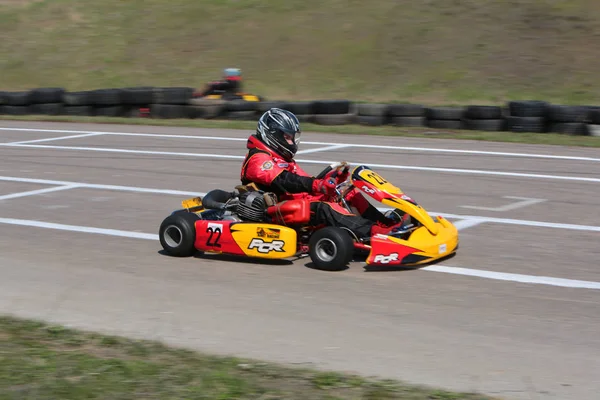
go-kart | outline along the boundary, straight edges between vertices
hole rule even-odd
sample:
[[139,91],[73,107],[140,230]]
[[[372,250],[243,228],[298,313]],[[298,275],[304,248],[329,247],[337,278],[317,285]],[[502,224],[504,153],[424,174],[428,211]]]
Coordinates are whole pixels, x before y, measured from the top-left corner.
[[[366,265],[407,267],[427,264],[454,254],[458,247],[458,231],[452,223],[440,216],[433,218],[416,202],[367,166],[361,165],[354,168],[346,180],[337,185],[335,198],[328,200],[350,212],[354,212],[344,197],[355,188],[370,199],[391,207],[385,216],[410,215],[398,231],[391,234],[376,234],[371,237],[358,237],[347,229],[329,226],[310,226],[310,202],[303,199],[278,201],[274,194],[265,193],[252,186],[239,185],[231,192],[219,189],[212,190],[203,197],[195,197],[182,201],[182,209],[177,210],[163,220],[159,230],[160,243],[168,255],[183,257],[191,256],[197,252],[216,253],[257,258],[277,259],[298,257],[309,255],[316,268],[331,271],[345,269],[354,256],[360,253],[366,256]],[[254,197],[261,196],[266,199],[264,212],[251,214],[246,210],[252,192]],[[336,163],[327,167],[316,177],[334,176],[348,166],[344,163]]]

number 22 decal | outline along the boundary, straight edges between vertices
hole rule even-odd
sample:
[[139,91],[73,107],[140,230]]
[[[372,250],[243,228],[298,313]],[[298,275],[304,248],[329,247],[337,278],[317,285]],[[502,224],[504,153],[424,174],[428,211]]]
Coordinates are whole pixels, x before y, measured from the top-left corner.
[[370,178],[374,180],[380,185],[383,185],[388,182],[387,181],[381,177],[381,176],[374,172],[370,172],[366,175]]
[[[209,225],[207,228],[206,232],[211,234],[210,235],[206,242],[206,246],[219,247],[220,249],[221,245],[219,242],[220,239],[222,234],[222,226],[220,225]],[[210,243],[213,239],[214,236],[214,242]]]

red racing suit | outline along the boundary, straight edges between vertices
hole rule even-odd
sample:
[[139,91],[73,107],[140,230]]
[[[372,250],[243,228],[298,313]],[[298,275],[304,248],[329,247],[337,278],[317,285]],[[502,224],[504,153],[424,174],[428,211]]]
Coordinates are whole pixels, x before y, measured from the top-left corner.
[[309,175],[297,164],[295,160],[287,161],[265,145],[256,135],[252,135],[248,138],[247,145],[248,152],[242,166],[240,178],[243,185],[254,183],[260,190],[275,193],[279,201],[304,198],[310,200],[311,212],[311,225],[324,225],[346,227],[360,237],[366,237],[371,235],[373,226],[379,227],[383,224],[391,222],[366,200],[362,194],[356,189],[346,196],[346,201],[357,210],[359,215],[353,214],[336,203],[324,201],[325,195],[318,190],[319,180]]

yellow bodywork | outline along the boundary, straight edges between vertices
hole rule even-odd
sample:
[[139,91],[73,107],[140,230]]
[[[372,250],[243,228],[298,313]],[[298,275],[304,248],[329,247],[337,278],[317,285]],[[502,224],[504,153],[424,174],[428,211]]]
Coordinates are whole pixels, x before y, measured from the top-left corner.
[[182,207],[186,209],[192,209],[204,207],[203,206],[201,197],[195,197],[193,198],[186,199],[181,202]]
[[232,225],[231,232],[233,239],[240,248],[247,256],[274,259],[292,257],[296,254],[297,248],[297,234],[295,230],[291,228],[274,224],[258,223],[241,223]]
[[[241,96],[244,101],[256,102],[260,101],[259,97],[255,95],[243,93],[237,93],[237,95]],[[220,100],[222,99],[222,95],[218,94],[214,95],[208,95],[203,98],[207,99],[216,100]]]
[[440,232],[439,226],[422,207],[404,199],[405,196],[401,189],[391,184],[374,171],[367,169],[362,169],[359,174],[360,177],[381,191],[389,194],[389,196],[381,200],[381,203],[399,209],[415,218],[427,228],[431,234],[436,235]]

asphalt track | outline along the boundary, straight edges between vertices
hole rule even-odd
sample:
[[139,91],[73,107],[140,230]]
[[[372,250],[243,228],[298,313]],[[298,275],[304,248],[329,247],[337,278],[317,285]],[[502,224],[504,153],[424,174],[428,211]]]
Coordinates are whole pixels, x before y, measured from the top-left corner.
[[600,151],[593,149],[474,142],[306,133],[299,158],[306,170],[315,174],[330,161],[344,160],[369,164],[433,212],[448,216],[460,227],[461,247],[457,256],[436,266],[410,271],[366,271],[359,261],[346,271],[329,273],[305,267],[309,260],[257,263],[215,256],[175,259],[163,255],[155,234],[162,219],[186,197],[220,187],[236,186],[247,132],[227,130],[3,121],[0,125],[0,311],[63,323],[74,327],[154,339],[208,351],[400,379],[461,390],[475,390],[515,399],[598,399],[600,381]]

